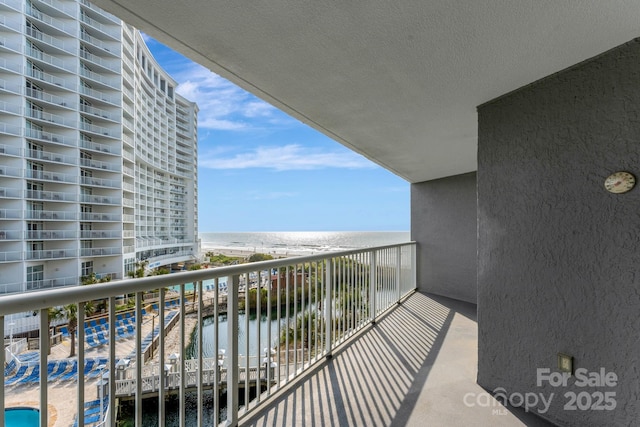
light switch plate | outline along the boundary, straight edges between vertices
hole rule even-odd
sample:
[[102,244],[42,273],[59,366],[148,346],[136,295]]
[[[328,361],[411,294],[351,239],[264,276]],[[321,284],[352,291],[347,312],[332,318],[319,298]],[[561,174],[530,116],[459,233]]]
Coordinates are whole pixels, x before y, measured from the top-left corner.
[[573,357],[562,353],[558,353],[558,367],[559,371],[564,372],[566,372],[572,375],[573,373]]

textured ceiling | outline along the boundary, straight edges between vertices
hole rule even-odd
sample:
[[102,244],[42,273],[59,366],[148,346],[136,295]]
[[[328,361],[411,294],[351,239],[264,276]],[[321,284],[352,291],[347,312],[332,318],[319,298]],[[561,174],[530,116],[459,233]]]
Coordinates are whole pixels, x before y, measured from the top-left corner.
[[476,170],[477,132],[476,106],[617,46],[640,35],[640,4],[635,0],[465,0],[361,0],[339,1],[317,0],[186,0],[94,0],[95,3],[169,46],[411,182],[418,182]]

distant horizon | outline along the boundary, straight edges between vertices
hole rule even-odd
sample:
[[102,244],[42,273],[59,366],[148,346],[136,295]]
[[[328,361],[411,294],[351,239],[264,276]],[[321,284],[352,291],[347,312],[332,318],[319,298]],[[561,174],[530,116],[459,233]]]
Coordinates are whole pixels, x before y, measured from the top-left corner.
[[327,232],[328,233],[332,232],[341,233],[357,232],[368,233],[384,233],[386,232],[391,233],[410,232],[410,230],[255,230],[251,231],[198,231],[198,233],[238,233],[236,234],[245,233],[310,233],[314,232],[319,233]]

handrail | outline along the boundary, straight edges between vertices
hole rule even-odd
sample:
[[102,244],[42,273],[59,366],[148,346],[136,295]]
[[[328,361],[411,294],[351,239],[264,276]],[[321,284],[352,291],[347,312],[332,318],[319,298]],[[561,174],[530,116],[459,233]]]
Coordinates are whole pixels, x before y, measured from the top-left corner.
[[182,283],[190,283],[224,277],[246,274],[258,270],[267,270],[282,267],[296,263],[300,264],[319,261],[329,258],[343,257],[360,253],[366,253],[373,249],[378,250],[396,247],[401,245],[387,245],[373,248],[349,250],[275,260],[206,269],[133,279],[125,279],[121,281],[95,284],[91,286],[63,288],[29,294],[8,295],[0,297],[0,316],[26,311],[43,309],[51,307],[64,305],[74,302],[113,297],[125,294],[172,286]]
[[[78,366],[84,366],[85,347],[106,346],[101,354],[109,356],[99,365],[100,389],[110,397],[106,400],[111,418],[117,410],[115,397],[134,399],[136,425],[142,424],[143,396],[153,392],[158,396],[159,414],[165,414],[164,401],[170,390],[184,396],[188,389],[201,391],[204,386],[226,391],[226,425],[237,425],[239,420],[261,407],[263,400],[327,358],[341,345],[398,303],[416,288],[416,242],[348,250],[140,278],[0,296],[0,329],[4,329],[6,318],[13,313],[39,313],[40,349],[48,348],[48,308],[78,304],[77,323],[86,327],[77,329]],[[87,327],[81,302],[108,299],[104,330],[94,322],[95,331]],[[215,332],[222,313],[226,313],[226,333],[215,333],[211,354],[204,354],[204,316],[213,316]],[[130,353],[116,355],[116,339],[134,336],[135,345]],[[135,296],[135,310],[117,313],[117,299],[123,295]],[[41,387],[40,394],[41,423],[47,423],[48,387]],[[40,354],[40,384],[48,383],[50,375],[43,367],[47,365],[47,354],[43,350]],[[168,334],[177,329],[179,343],[177,353],[168,354]],[[95,376],[85,377],[79,368],[76,374],[79,391]],[[197,321],[188,332],[184,321],[188,313],[197,313]],[[143,302],[143,292],[158,290],[158,300]],[[265,386],[265,393],[250,398],[250,387]],[[268,318],[267,326],[248,323],[254,313],[256,319]],[[202,417],[203,397],[199,391],[195,409]],[[186,353],[187,339],[196,346],[195,354]],[[79,399],[75,410],[78,415],[84,413],[83,400]],[[180,404],[178,417],[185,422],[185,405]],[[75,334],[69,324],[68,334],[73,350]],[[216,399],[213,410],[219,414],[223,402]],[[218,363],[210,363],[212,355],[222,356]],[[227,337],[226,345],[218,342],[221,336]],[[118,322],[133,318],[133,324]],[[0,414],[5,407],[0,398]],[[108,424],[115,425],[115,419],[110,419]]]

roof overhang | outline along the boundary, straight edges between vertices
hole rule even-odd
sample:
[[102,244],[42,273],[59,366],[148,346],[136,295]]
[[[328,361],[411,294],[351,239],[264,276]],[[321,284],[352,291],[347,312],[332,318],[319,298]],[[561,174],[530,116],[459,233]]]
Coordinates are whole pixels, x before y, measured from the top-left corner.
[[96,4],[229,80],[409,181],[419,182],[476,170],[477,132],[476,106],[633,39],[640,34],[640,8],[636,0],[533,1],[529,0],[456,1],[432,0],[307,1],[293,0],[264,1],[162,0],[94,0]]

